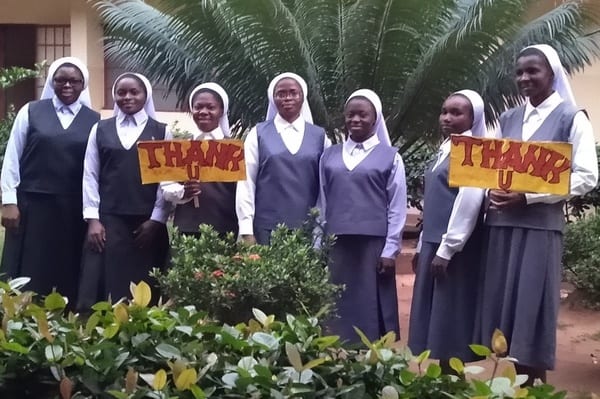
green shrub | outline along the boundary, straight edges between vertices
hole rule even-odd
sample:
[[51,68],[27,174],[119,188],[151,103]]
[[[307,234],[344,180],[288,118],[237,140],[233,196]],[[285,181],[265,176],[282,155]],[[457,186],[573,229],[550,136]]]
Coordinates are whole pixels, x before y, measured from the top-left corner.
[[[232,398],[442,398],[505,398],[510,397],[561,398],[550,385],[530,390],[518,388],[524,377],[515,375],[513,367],[506,367],[508,371],[485,382],[464,377],[484,370],[478,366],[465,366],[456,358],[450,363],[459,376],[442,375],[440,367],[434,363],[425,366],[428,351],[414,358],[407,349],[398,346],[393,332],[372,343],[362,336],[364,347],[356,349],[345,348],[336,336],[324,336],[317,319],[312,317],[288,315],[280,320],[255,309],[253,319],[235,326],[214,324],[192,306],[176,307],[166,304],[149,307],[151,289],[146,283],[132,284],[133,301],[114,304],[103,302],[96,304],[87,321],[74,314],[63,315],[65,300],[56,292],[39,302],[32,293],[19,290],[23,280],[9,283],[0,282],[0,396],[4,399],[54,398],[60,393],[62,399],[103,398],[131,399],[144,398],[166,399]],[[473,346],[474,352],[491,358],[496,364],[510,360],[501,357],[507,343],[501,334],[494,334],[494,352],[482,346]],[[415,365],[416,372],[409,369],[409,364]]]
[[595,213],[585,218],[573,223],[567,225],[565,236],[565,248],[563,258],[563,264],[568,281],[574,284],[580,295],[584,304],[592,308],[600,309],[600,244],[600,213]]
[[250,319],[252,308],[259,308],[279,318],[284,318],[286,314],[316,314],[322,309],[332,309],[340,287],[330,284],[327,266],[327,252],[330,244],[323,245],[318,249],[314,248],[311,228],[291,230],[281,226],[273,232],[270,246],[255,245],[251,246],[237,241],[233,234],[221,238],[210,226],[204,225],[200,227],[200,238],[174,233],[172,241],[172,263],[170,268],[164,272],[154,271],[163,292],[178,305],[192,305],[220,321],[232,324]]
[[[567,221],[569,221],[572,216],[577,220],[584,218],[587,212],[599,210],[600,206],[600,185],[597,185],[594,189],[582,196],[578,196],[574,197],[567,202],[566,213]],[[598,157],[598,165],[600,169],[600,146],[597,146],[596,150]]]

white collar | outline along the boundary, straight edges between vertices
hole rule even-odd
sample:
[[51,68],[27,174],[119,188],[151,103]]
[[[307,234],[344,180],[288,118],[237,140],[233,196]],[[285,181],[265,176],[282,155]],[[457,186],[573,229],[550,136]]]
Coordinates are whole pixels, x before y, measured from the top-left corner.
[[374,134],[366,140],[361,143],[358,143],[354,141],[349,137],[348,138],[344,144],[344,145],[349,152],[350,152],[360,144],[362,144],[363,150],[367,151],[374,147],[380,143],[380,141],[377,135],[378,134]]
[[221,140],[219,139],[224,139],[224,135],[222,130],[220,126],[217,126],[216,128],[209,132],[204,132],[200,130],[197,130],[197,131],[193,133],[194,139],[195,141],[199,138],[206,139],[208,135],[210,139]]
[[541,103],[536,107],[532,106],[528,98],[526,103],[523,121],[527,121],[533,111],[536,110],[542,119],[551,113],[563,100],[561,96],[555,91]]
[[284,119],[277,113],[274,119],[274,123],[277,131],[286,129],[291,126],[295,131],[299,132],[303,132],[305,123],[306,123],[304,119],[301,115],[295,120],[291,123]]
[[119,109],[116,117],[117,125],[120,126],[128,116],[131,116],[135,122],[135,126],[139,126],[144,123],[148,120],[148,116],[145,110],[143,109],[132,115],[128,115],[124,113]]
[[76,101],[69,105],[64,104],[55,94],[52,98],[52,102],[54,107],[57,112],[63,107],[69,108],[73,114],[74,115],[76,115],[79,110],[81,109],[82,105],[79,99],[76,100]]

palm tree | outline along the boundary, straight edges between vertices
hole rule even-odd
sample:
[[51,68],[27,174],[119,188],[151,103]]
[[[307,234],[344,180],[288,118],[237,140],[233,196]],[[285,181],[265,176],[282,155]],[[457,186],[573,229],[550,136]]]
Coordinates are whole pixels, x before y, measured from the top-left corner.
[[600,56],[600,47],[591,35],[585,35],[584,30],[598,10],[588,1],[569,1],[540,16],[525,18],[533,0],[158,0],[155,7],[141,0],[93,0],[105,24],[108,56],[119,58],[128,68],[141,69],[153,79],[164,83],[177,94],[181,105],[193,86],[202,80],[214,80],[223,85],[232,98],[231,116],[245,128],[263,119],[266,106],[266,90],[269,80],[280,71],[295,71],[308,80],[310,103],[317,122],[332,132],[340,127],[343,102],[350,92],[361,87],[372,88],[381,95],[393,142],[405,149],[421,137],[433,135],[437,130],[437,117],[442,100],[451,92],[461,88],[473,88],[486,99],[488,120],[492,121],[505,109],[521,100],[511,78],[515,56],[526,44],[547,42],[557,49],[570,73],[579,70]]

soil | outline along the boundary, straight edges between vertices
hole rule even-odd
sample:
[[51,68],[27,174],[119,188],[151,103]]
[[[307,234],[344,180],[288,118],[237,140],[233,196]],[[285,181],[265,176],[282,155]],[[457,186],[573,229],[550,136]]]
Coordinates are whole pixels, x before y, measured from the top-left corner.
[[[561,297],[565,297],[560,308],[557,333],[557,360],[556,369],[548,373],[548,382],[558,389],[567,391],[569,398],[581,399],[598,397],[593,394],[600,394],[600,312],[583,308],[579,305],[569,286],[565,285],[561,291]],[[414,243],[408,242],[403,250],[398,262],[396,278],[397,282],[401,332],[402,339],[405,339],[408,333],[408,322],[414,279],[410,264],[410,260],[414,251]]]

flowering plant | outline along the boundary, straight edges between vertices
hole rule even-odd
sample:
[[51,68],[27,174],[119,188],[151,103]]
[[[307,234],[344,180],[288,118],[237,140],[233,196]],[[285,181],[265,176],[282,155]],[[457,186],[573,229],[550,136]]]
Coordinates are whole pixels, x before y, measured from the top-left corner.
[[220,237],[210,226],[201,225],[199,238],[175,233],[172,242],[172,265],[168,271],[154,271],[164,293],[178,304],[193,305],[220,321],[236,324],[252,317],[252,308],[259,308],[280,318],[288,314],[316,314],[323,309],[331,309],[340,288],[330,283],[327,263],[328,239],[317,250],[313,245],[311,228],[295,230],[280,227],[273,232],[271,246],[253,245],[237,242],[234,236]]

